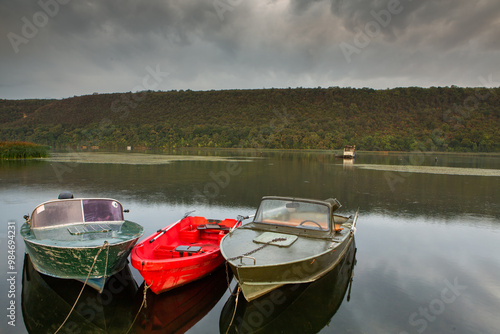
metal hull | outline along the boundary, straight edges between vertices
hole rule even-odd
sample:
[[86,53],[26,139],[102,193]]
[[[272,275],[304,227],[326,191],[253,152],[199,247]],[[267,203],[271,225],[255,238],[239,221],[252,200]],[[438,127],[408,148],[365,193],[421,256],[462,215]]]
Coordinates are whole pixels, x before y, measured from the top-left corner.
[[84,283],[88,276],[87,284],[102,293],[106,279],[122,270],[127,263],[128,256],[133,246],[142,235],[143,230],[140,225],[130,222],[124,222],[124,227],[118,235],[93,236],[92,240],[81,240],[81,236],[75,236],[75,240],[69,240],[65,234],[65,241],[60,240],[59,236],[66,233],[67,228],[63,227],[44,232],[46,239],[38,239],[31,230],[28,224],[24,224],[21,231],[26,247],[26,251],[29,255],[35,269],[43,274],[59,278],[80,280]]
[[270,245],[254,254],[255,265],[252,258],[230,259],[245,252],[245,246],[254,248],[256,244],[251,242],[261,231],[236,229],[231,236],[227,236],[222,240],[221,247],[224,255],[230,266],[246,300],[250,301],[268,293],[273,290],[286,284],[306,283],[315,281],[333,269],[344,257],[355,236],[350,231],[346,231],[336,237],[335,241],[301,237],[290,247],[278,247]]
[[317,333],[330,323],[343,301],[352,278],[355,261],[355,242],[352,242],[342,260],[330,271],[314,282],[302,284],[291,284],[283,286],[268,294],[251,302],[247,302],[241,298],[236,302],[236,291],[226,302],[220,315],[220,333]]

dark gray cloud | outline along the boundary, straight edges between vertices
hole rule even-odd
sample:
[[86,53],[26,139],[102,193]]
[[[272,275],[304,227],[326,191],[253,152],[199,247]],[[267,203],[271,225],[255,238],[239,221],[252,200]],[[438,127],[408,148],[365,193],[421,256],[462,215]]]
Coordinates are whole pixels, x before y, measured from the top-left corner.
[[[100,92],[117,92],[148,88],[159,90],[184,89],[201,90],[238,88],[344,86],[382,88],[404,86],[481,86],[489,76],[491,85],[500,85],[500,2],[493,0],[370,0],[287,0],[144,1],[130,0],[84,1],[66,0],[14,1],[0,0],[0,11],[0,98],[62,97]],[[155,69],[161,72],[153,82],[150,72]]]

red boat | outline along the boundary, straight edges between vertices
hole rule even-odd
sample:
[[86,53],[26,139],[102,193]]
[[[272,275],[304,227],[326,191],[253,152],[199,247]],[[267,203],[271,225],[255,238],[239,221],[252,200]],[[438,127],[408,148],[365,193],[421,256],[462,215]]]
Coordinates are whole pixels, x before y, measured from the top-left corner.
[[185,216],[184,218],[150,236],[135,246],[131,252],[131,263],[141,274],[147,284],[154,293],[158,294],[201,278],[208,274],[224,263],[219,247],[221,239],[233,228],[237,227],[243,218],[235,219],[216,220],[193,216]]

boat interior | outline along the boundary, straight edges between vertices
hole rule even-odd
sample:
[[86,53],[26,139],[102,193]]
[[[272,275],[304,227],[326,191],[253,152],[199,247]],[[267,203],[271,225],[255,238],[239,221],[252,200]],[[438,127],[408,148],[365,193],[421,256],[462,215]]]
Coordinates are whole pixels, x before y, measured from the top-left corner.
[[310,228],[316,229],[319,228],[325,231],[329,229],[326,215],[319,215],[316,217],[311,217],[311,213],[299,213],[291,215],[286,220],[272,219],[264,219],[259,222],[269,224],[289,226],[293,227]]
[[255,216],[254,223],[270,224],[277,226],[283,226],[322,231],[328,231],[333,230],[338,231],[343,229],[339,225],[345,222],[348,219],[333,214],[341,205],[336,199],[330,198],[324,201],[312,201],[289,198],[271,197],[264,197]]
[[152,257],[158,259],[166,259],[179,258],[217,251],[221,240],[237,222],[235,219],[215,220],[210,220],[203,217],[186,217],[178,224],[155,242],[158,242],[157,246],[152,249]]
[[[312,229],[318,229],[324,231],[329,231],[329,223],[326,215],[318,215],[316,217],[310,213],[302,214],[304,213],[298,213],[291,216],[285,220],[277,219],[263,219],[260,223],[293,227]],[[350,217],[346,217],[338,215],[333,215],[333,219],[334,227],[335,231],[339,232],[343,229],[342,225],[348,222]]]

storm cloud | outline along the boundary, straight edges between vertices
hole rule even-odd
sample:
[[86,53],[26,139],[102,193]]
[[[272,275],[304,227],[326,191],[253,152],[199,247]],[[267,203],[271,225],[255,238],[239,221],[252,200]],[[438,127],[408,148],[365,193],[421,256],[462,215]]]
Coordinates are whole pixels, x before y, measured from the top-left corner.
[[143,90],[201,90],[303,87],[369,87],[379,89],[410,86],[500,86],[500,2],[493,0],[362,0],[287,0],[139,1],[126,0],[88,1],[65,0],[15,1],[0,0],[0,28],[3,34],[0,44],[0,98],[60,98],[76,95]]

